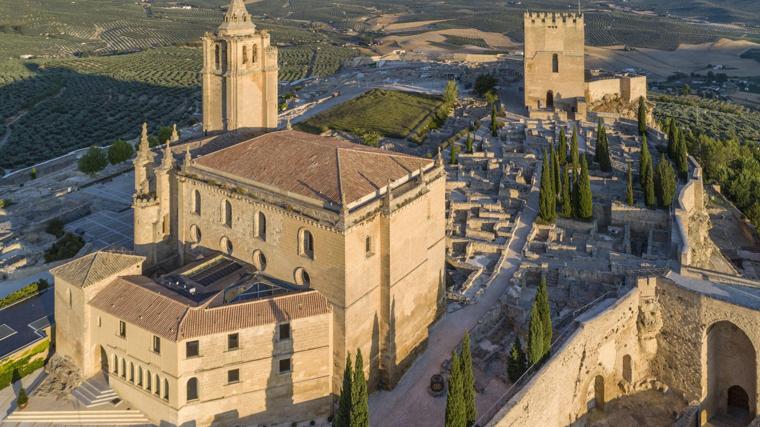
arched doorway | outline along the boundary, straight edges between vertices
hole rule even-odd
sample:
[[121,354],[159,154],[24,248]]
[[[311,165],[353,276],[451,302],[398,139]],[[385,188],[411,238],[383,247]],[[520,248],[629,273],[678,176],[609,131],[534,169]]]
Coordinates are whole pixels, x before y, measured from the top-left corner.
[[546,103],[547,109],[553,109],[554,107],[554,94],[552,90],[548,90],[550,91],[547,91],[546,99]]
[[741,416],[749,416],[749,396],[743,388],[737,385],[729,387],[727,394],[727,411],[729,414],[733,414]]
[[603,409],[604,405],[604,379],[602,375],[597,375],[592,383],[590,383],[587,394],[586,405],[588,412],[596,408],[599,409]]
[[105,376],[107,378],[108,378],[109,366],[109,362],[107,354],[103,347],[100,347],[100,366],[101,370]]

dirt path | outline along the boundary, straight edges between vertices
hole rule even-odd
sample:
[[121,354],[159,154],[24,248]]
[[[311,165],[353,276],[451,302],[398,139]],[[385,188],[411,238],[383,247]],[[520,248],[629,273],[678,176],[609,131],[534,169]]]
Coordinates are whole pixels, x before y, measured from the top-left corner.
[[33,106],[28,109],[24,109],[19,111],[16,115],[7,120],[5,124],[6,128],[6,132],[0,139],[0,147],[4,146],[10,138],[12,134],[11,126],[23,117],[32,109],[36,107],[42,103],[52,98],[57,98],[61,96],[65,89],[64,85],[55,95],[43,99],[34,104]]

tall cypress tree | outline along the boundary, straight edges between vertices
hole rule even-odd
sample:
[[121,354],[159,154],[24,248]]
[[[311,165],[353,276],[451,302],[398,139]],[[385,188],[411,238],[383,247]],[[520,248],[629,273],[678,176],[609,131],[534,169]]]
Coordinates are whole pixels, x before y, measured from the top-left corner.
[[363,369],[363,361],[361,351],[357,350],[356,360],[354,373],[351,386],[352,386],[351,397],[352,403],[351,408],[350,427],[369,427],[368,393],[366,380]]
[[466,411],[463,398],[463,390],[461,364],[459,357],[454,350],[452,354],[449,380],[448,385],[446,406],[445,413],[445,427],[466,427]]
[[573,215],[576,219],[581,217],[579,215],[580,185],[578,173],[574,170],[572,173],[573,177],[572,178],[572,192],[571,194],[573,211]]
[[463,399],[464,407],[465,411],[466,425],[471,427],[477,420],[477,411],[475,391],[475,382],[470,344],[469,332],[465,332],[465,334],[462,345],[461,356],[462,377]]
[[542,277],[536,295],[536,300],[542,325],[544,340],[544,354],[548,353],[551,346],[553,332],[547,285],[545,277]]
[[571,218],[573,215],[573,200],[572,200],[569,175],[566,170],[561,172],[562,178],[561,203],[561,216],[567,218]]
[[523,375],[527,368],[527,363],[526,356],[521,345],[519,336],[516,336],[509,354],[507,365],[507,373],[511,382],[514,383]]
[[567,145],[565,129],[561,127],[559,137],[558,152],[558,156],[559,164],[564,167],[567,161]]
[[672,203],[676,189],[676,178],[675,173],[670,163],[663,154],[657,168],[655,175],[655,189],[660,207],[668,209]]
[[581,161],[581,172],[579,180],[579,192],[578,207],[579,211],[578,216],[580,220],[588,221],[592,219],[593,215],[593,206],[592,195],[590,185],[590,180],[586,156],[582,156]]
[[612,167],[609,150],[608,139],[605,126],[604,128],[600,121],[597,139],[598,140],[597,145],[596,153],[598,162],[602,171],[607,172],[612,172]]
[[638,113],[638,129],[640,135],[645,135],[647,130],[647,107],[643,96],[640,96],[639,100]]
[[465,143],[467,153],[472,154],[473,152],[473,138],[471,133],[468,133]]
[[491,118],[491,133],[493,137],[497,137],[498,135],[498,125],[496,111],[496,107],[494,106],[492,107]]
[[600,149],[602,134],[601,136],[602,129],[602,125],[601,120],[600,120],[597,125],[596,144],[595,155],[594,159],[598,164],[600,161]]
[[553,175],[549,160],[546,152],[544,151],[540,186],[539,203],[539,216],[541,220],[547,223],[553,222],[556,218],[556,195],[553,189]]
[[551,157],[550,159],[552,163],[553,181],[553,189],[555,192],[555,194],[559,194],[561,190],[560,171],[560,167],[558,161],[558,157],[553,145],[552,144],[551,151]]
[[634,205],[633,180],[632,175],[632,168],[631,163],[632,162],[628,161],[627,168],[627,182],[626,197],[626,201],[627,205],[632,206]]
[[652,209],[656,207],[657,202],[655,190],[654,179],[654,174],[653,167],[651,159],[645,164],[646,170],[644,175],[645,179],[644,183],[645,203],[648,208]]
[[571,162],[573,166],[573,169],[577,170],[579,166],[579,154],[578,137],[577,128],[574,126],[573,131],[571,145]]
[[642,187],[642,190],[646,191],[646,184],[647,180],[648,164],[651,163],[651,155],[649,151],[648,143],[646,135],[642,135],[642,141],[640,159],[640,165],[639,169],[640,171],[639,180]]
[[537,302],[535,299],[531,308],[529,326],[528,343],[527,341],[528,351],[528,360],[530,365],[537,363],[544,357],[544,333]]
[[346,365],[344,370],[342,387],[339,399],[339,404],[333,425],[336,427],[349,427],[350,425],[352,400],[351,396],[352,388],[352,378],[353,374],[350,353],[346,356]]
[[679,177],[683,180],[686,180],[688,177],[688,154],[687,143],[685,137],[682,132],[682,139],[678,147],[676,165],[677,163]]

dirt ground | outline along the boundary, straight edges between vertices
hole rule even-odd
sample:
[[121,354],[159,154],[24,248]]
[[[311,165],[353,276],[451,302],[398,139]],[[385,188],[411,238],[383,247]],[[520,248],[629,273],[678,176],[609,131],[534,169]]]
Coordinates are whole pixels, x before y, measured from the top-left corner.
[[722,39],[717,42],[693,45],[681,45],[676,51],[664,51],[652,49],[637,49],[633,51],[624,51],[622,46],[595,47],[591,46],[586,46],[586,68],[600,68],[616,71],[621,71],[627,68],[642,69],[650,74],[651,79],[663,79],[677,71],[687,73],[699,71],[705,73],[707,64],[722,65],[727,69],[719,71],[734,76],[757,76],[760,65],[755,60],[739,58],[741,54],[751,48],[759,48],[760,44],[744,41]]
[[[409,51],[432,54],[446,52],[469,53],[478,53],[492,49],[502,49],[517,48],[521,45],[501,33],[485,32],[470,28],[461,29],[450,29],[431,31],[418,34],[405,36],[397,35],[390,35],[382,38],[383,44],[380,48],[381,54],[399,48]],[[436,43],[446,43],[446,35],[477,39],[483,39],[490,49],[476,46],[455,46],[451,45],[445,46],[436,45]],[[428,25],[437,21],[425,21],[415,23],[393,24],[389,28],[398,25],[405,26],[411,24]]]

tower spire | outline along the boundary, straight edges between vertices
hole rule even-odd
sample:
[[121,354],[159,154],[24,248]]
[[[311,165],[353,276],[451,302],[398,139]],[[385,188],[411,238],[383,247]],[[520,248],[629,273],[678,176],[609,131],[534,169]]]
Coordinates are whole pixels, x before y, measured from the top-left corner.
[[251,15],[247,10],[243,0],[231,0],[230,4],[226,13],[225,14],[223,23],[219,26],[218,33],[221,35],[242,35],[255,33],[255,26],[251,20]]

